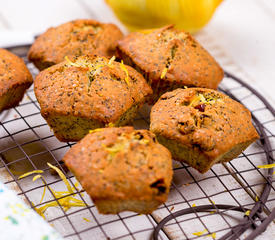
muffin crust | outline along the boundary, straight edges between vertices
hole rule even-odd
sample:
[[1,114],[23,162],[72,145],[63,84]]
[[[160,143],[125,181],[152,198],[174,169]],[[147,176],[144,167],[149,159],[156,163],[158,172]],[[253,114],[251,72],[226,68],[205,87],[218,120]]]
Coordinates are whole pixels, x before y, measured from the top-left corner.
[[123,37],[123,35],[119,29],[113,24],[106,24],[91,20],[85,19],[87,20],[77,20],[65,23],[56,27],[48,29],[48,30],[37,38],[31,48],[28,54],[29,60],[33,62],[38,69],[42,70],[48,67],[63,61],[65,56],[71,58],[78,56],[89,54],[110,57],[114,55],[117,40]]
[[63,159],[68,168],[72,171],[83,187],[93,200],[100,213],[107,214],[112,214],[127,210],[142,213],[150,213],[162,203],[166,201],[172,178],[172,161],[170,152],[156,141],[155,135],[146,130],[134,130],[133,127],[124,127],[120,128],[112,128],[96,129],[89,134],[67,152]]
[[17,56],[10,52],[4,49],[0,49],[0,112],[4,110],[12,107],[17,106],[22,99],[27,88],[29,88],[33,81],[32,75],[30,73],[23,60]]
[[104,57],[90,56],[83,56],[73,59],[68,59],[63,62],[51,67],[39,73],[34,82],[35,92],[36,96],[41,107],[41,113],[53,130],[57,138],[61,141],[77,141],[84,137],[91,129],[107,126],[111,123],[115,126],[120,126],[125,125],[134,118],[135,114],[145,101],[145,99],[152,91],[144,78],[136,71],[132,68],[123,64]]
[[118,57],[124,60],[127,64],[132,66],[142,73],[151,85],[154,92],[153,102],[157,100],[159,96],[168,91],[186,86],[192,86],[216,89],[223,76],[223,71],[215,60],[189,33],[175,29],[172,25],[158,29],[149,31],[139,32],[132,33],[118,41],[117,52]]
[[251,121],[251,114],[244,106],[225,95],[214,90],[199,88],[190,88],[186,89],[177,89],[171,92],[164,94],[152,108],[150,130],[155,133],[160,143],[167,147],[171,152],[174,159],[185,162],[202,173],[208,171],[212,165],[216,163],[229,161],[236,157],[247,147],[254,141],[259,138],[258,134]]

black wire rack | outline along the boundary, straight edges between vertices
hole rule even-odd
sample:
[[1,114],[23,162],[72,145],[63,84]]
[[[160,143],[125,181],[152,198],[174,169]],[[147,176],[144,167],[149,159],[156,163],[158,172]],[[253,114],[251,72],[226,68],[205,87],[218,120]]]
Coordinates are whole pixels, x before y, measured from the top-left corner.
[[[228,163],[216,165],[204,175],[200,174],[190,167],[174,161],[174,176],[168,200],[150,215],[141,215],[130,212],[125,212],[115,215],[102,215],[98,213],[94,205],[86,193],[75,186],[76,180],[61,160],[65,152],[71,147],[73,143],[62,143],[57,140],[40,114],[40,109],[32,88],[29,89],[20,105],[0,114],[0,180],[4,181],[7,186],[15,190],[22,199],[33,208],[37,208],[51,202],[57,202],[57,207],[49,208],[45,214],[46,220],[60,232],[65,239],[197,239],[202,237],[211,239],[253,239],[265,230],[275,217],[275,190],[273,185],[273,169],[257,169],[258,165],[274,163],[273,155],[275,143],[275,112],[271,105],[254,89],[241,80],[228,73],[227,72],[219,90],[245,105],[252,112],[253,122],[259,133],[261,138],[247,149],[237,158]],[[65,185],[59,177],[54,175],[48,166],[47,161],[60,168],[74,189],[74,193],[57,199],[51,189],[62,191]],[[57,200],[72,195],[85,202],[85,207],[74,207],[66,211]],[[37,74],[35,67],[27,61],[26,54],[30,46],[17,46],[8,49],[24,59],[33,75]],[[142,109],[134,123],[136,128],[148,128],[148,118],[150,110],[148,106]],[[32,182],[30,176],[19,180],[19,175],[25,172],[38,169],[43,169],[45,180]],[[43,202],[39,202],[44,187],[48,188]]]

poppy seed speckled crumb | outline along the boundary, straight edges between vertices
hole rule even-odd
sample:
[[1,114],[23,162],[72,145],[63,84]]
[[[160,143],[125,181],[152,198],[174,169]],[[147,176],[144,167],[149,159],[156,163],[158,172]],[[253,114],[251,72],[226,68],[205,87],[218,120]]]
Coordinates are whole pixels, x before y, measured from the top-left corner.
[[72,58],[76,56],[86,55],[89,54],[110,57],[114,55],[117,41],[123,37],[122,33],[116,25],[112,24],[101,23],[97,21],[88,19],[78,20],[65,23],[56,27],[51,28],[37,38],[31,47],[28,54],[29,60],[33,62],[38,69],[42,70],[48,67],[63,61],[65,56]]
[[257,131],[252,124],[250,112],[244,106],[225,95],[217,91],[203,88],[190,88],[186,89],[177,89],[171,92],[165,93],[153,107],[151,112],[150,121],[151,119],[150,129],[157,137],[160,143],[167,147],[171,152],[174,159],[185,162],[199,171],[199,172],[204,173],[210,169],[213,164],[223,162],[229,161],[235,158],[253,142],[259,138]]
[[215,60],[189,33],[175,29],[172,25],[149,31],[130,33],[129,35],[118,41],[117,52],[117,56],[125,61],[125,63],[135,68],[144,75],[144,76],[151,85],[154,93],[151,103],[155,102],[163,93],[178,88],[182,88],[185,86],[192,86],[216,89],[219,83],[223,78],[223,71],[219,65]]
[[0,112],[6,109],[11,108],[17,106],[22,99],[26,90],[30,87],[33,81],[32,76],[27,67],[22,59],[10,52],[4,49],[0,49]]
[[170,152],[163,146],[157,142],[155,136],[147,130],[136,130],[132,127],[122,127],[120,128],[111,128],[97,129],[89,134],[67,152],[63,159],[66,165],[74,174],[83,187],[93,200],[100,213],[107,214],[114,214],[123,211],[134,211],[138,213],[150,213],[167,200],[173,173],[172,168],[172,160]]
[[91,129],[108,126],[111,122],[115,126],[121,126],[125,125],[133,119],[138,110],[146,100],[146,97],[153,92],[142,75],[132,68],[121,63],[115,62],[114,59],[108,59],[104,57],[90,56],[82,56],[80,57],[71,59],[67,58],[64,62],[51,67],[39,73],[34,82],[34,86],[35,94],[40,105],[42,115],[53,130],[56,137],[61,141],[77,141],[84,137]]

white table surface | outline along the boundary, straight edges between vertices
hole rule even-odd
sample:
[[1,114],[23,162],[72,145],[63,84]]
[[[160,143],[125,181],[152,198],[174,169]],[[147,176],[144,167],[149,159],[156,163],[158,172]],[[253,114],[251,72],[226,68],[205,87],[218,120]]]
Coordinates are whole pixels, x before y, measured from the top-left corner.
[[[275,103],[275,0],[225,0],[216,12],[209,24],[200,32],[196,36],[201,43],[212,53],[225,69],[235,74],[240,76],[251,85],[258,89],[272,104]],[[33,39],[33,35],[41,33],[51,26],[55,26],[67,21],[79,18],[94,18],[101,21],[108,22],[113,22],[123,27],[105,4],[103,0],[46,0],[0,0],[0,48],[18,43],[30,43]],[[267,239],[274,234],[274,223],[268,229],[259,239]]]
[[[215,43],[219,45],[228,58],[246,74],[247,80],[260,89],[269,100],[275,103],[275,0],[225,0],[216,12],[213,18],[203,31],[209,35]],[[57,25],[70,20],[78,18],[94,18],[106,22],[112,22],[119,23],[110,10],[105,4],[103,0],[17,0],[0,0],[0,47],[12,44],[19,40],[24,42],[28,42],[32,39],[32,35],[45,31],[48,27]],[[208,46],[209,42],[201,40],[202,44],[211,51]],[[227,67],[222,64],[225,69]]]

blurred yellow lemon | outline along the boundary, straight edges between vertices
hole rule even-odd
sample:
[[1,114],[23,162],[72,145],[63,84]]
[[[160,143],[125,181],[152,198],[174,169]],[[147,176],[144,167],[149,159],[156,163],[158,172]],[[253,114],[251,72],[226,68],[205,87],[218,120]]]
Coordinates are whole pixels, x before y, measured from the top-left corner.
[[204,26],[211,18],[215,10],[222,0],[106,0],[117,16],[126,26],[131,31],[135,31],[146,28],[155,28],[170,24],[176,24],[176,27],[191,32],[195,32]]

